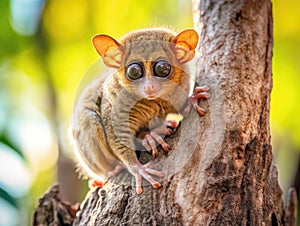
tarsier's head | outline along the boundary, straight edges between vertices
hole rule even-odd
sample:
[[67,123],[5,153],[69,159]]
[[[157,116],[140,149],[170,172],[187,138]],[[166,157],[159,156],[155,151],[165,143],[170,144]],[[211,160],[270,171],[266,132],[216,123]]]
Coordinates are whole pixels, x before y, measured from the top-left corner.
[[93,44],[99,54],[102,58],[104,63],[109,67],[118,69],[118,80],[124,87],[129,86],[133,87],[131,91],[143,96],[144,98],[151,99],[158,97],[164,97],[172,92],[176,86],[180,86],[184,85],[183,89],[188,92],[189,79],[186,70],[185,64],[193,59],[198,41],[198,34],[192,29],[185,30],[177,35],[170,30],[154,28],[155,29],[148,29],[138,30],[130,33],[121,38],[119,42],[107,35],[98,35],[93,38]]

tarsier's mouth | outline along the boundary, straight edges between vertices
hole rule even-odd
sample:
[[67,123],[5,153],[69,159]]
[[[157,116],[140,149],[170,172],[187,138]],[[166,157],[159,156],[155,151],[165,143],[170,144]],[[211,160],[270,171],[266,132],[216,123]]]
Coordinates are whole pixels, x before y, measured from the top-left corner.
[[150,100],[152,100],[156,98],[157,96],[157,94],[149,94],[151,95],[146,95],[146,98]]
[[152,92],[148,93],[144,92],[143,95],[143,97],[147,99],[152,100],[158,97],[159,97],[159,92]]

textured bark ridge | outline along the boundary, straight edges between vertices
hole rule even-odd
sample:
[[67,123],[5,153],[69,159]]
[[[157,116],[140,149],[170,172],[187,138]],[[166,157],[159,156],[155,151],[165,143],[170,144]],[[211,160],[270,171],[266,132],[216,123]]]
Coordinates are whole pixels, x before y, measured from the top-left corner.
[[[193,0],[195,26],[200,36],[200,43],[196,57],[197,83],[210,86],[211,99],[200,104],[209,109],[207,115],[200,118],[194,113],[184,121],[176,135],[168,140],[176,148],[170,156],[163,155],[161,151],[157,161],[157,168],[167,172],[167,178],[162,181],[162,187],[156,190],[146,185],[142,194],[138,196],[131,184],[108,183],[101,189],[91,190],[82,203],[73,225],[254,225],[296,225],[296,214],[297,198],[294,190],[291,190],[289,204],[284,208],[281,196],[282,192],[278,184],[277,170],[273,163],[272,150],[270,143],[269,116],[270,96],[272,85],[272,50],[273,44],[272,21],[272,7],[269,0],[254,1],[249,0],[233,1]],[[126,173],[118,177],[126,178]],[[150,158],[146,154],[142,158]]]
[[61,197],[59,187],[58,185],[54,185],[39,201],[34,213],[33,220],[33,225],[35,226],[54,225],[52,226],[61,225],[72,225],[76,214],[79,208],[79,204],[72,205],[62,200]]

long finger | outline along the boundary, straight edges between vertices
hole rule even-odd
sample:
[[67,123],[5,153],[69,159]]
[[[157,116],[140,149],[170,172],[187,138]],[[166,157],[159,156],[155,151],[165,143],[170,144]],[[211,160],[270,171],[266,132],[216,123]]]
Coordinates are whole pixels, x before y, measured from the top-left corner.
[[164,174],[160,171],[155,170],[150,168],[146,168],[145,171],[146,172],[153,175],[161,178],[164,177]]
[[147,135],[149,136],[146,136],[146,138],[151,147],[152,151],[153,157],[157,157],[158,153],[156,146],[155,140],[153,139],[151,135]]
[[144,168],[148,168],[152,166],[153,164],[153,162],[149,162],[143,165]]
[[210,94],[206,92],[199,92],[201,93],[196,93],[194,96],[194,98],[199,99],[206,99],[210,97]]
[[206,92],[209,91],[209,87],[207,86],[198,86],[194,88],[194,93],[202,92]]
[[149,144],[148,143],[147,139],[145,137],[142,142],[142,144],[146,149],[148,152],[151,152],[151,148]]
[[144,178],[150,183],[152,183],[150,184],[154,187],[152,188],[157,188],[161,187],[161,184],[153,179],[148,173],[143,172],[141,173]]
[[136,190],[137,194],[141,194],[142,192],[142,177],[138,172],[135,176],[136,184]]
[[206,113],[206,111],[202,108],[197,105],[195,106],[194,106],[197,111],[198,112],[200,116],[204,116]]
[[170,150],[170,146],[164,141],[162,137],[157,134],[152,132],[151,135],[162,147],[164,151],[168,151]]

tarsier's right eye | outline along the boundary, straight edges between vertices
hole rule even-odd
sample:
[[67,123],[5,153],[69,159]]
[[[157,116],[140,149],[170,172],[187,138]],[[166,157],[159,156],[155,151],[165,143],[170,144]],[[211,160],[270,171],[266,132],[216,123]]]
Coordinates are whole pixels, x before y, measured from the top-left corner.
[[154,65],[154,74],[159,77],[163,78],[168,77],[171,71],[171,66],[167,61],[163,60],[161,60],[157,61]]
[[136,80],[142,77],[143,75],[143,67],[138,63],[134,63],[130,64],[127,68],[126,72],[126,76],[131,80]]

